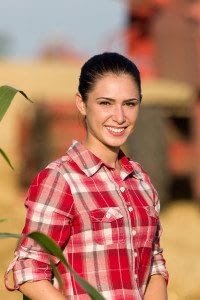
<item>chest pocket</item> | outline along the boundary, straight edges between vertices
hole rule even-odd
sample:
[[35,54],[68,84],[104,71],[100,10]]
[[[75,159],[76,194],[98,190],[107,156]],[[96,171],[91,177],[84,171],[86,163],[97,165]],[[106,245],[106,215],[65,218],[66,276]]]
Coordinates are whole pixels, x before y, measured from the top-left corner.
[[89,212],[92,226],[93,236],[94,241],[98,244],[105,245],[109,245],[117,243],[121,243],[125,241],[124,216],[120,213],[120,208],[118,207],[107,207],[105,208],[96,209],[94,210]]

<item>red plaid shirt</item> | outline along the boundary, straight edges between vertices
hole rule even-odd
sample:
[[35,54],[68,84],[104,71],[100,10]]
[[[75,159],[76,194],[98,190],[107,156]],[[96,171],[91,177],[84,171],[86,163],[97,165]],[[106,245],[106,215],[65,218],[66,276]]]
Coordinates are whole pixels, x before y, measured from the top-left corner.
[[[162,254],[162,250],[159,245],[160,227],[158,214],[159,204],[157,194],[147,174],[141,169],[140,165],[130,160],[121,152],[119,156],[121,164],[121,172],[117,171],[106,165],[78,142],[75,141],[64,156],[49,165],[37,175],[30,187],[25,204],[27,209],[27,214],[25,226],[23,230],[24,235],[36,230],[51,236],[63,250],[65,257],[78,274],[92,284],[107,299],[131,299],[137,300],[143,298],[149,276],[156,274],[162,274],[167,281],[168,276]],[[15,253],[15,258],[8,269],[8,273],[13,268],[15,290],[21,284],[27,281],[35,281],[45,279],[52,280],[52,274],[48,255],[32,240],[28,238],[23,238]],[[54,257],[64,282],[65,294],[71,299],[89,299],[89,297],[57,258]],[[54,280],[54,286],[58,288],[57,280]]]

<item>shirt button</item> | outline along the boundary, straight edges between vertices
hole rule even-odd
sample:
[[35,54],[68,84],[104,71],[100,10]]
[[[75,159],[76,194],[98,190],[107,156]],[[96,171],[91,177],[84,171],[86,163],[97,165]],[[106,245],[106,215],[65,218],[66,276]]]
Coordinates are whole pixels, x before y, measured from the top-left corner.
[[121,186],[123,187],[120,187],[120,191],[123,192],[125,191],[125,187]]
[[138,278],[137,274],[135,274],[134,277],[136,280]]
[[133,211],[133,207],[129,206],[128,208],[129,212],[132,212]]
[[110,213],[106,213],[106,218],[110,219],[109,218],[111,217]]
[[134,251],[134,257],[137,257],[137,253],[138,252]]
[[136,230],[133,229],[132,231],[132,235],[135,236],[136,234]]
[[60,159],[64,162],[69,161],[71,161],[71,158],[67,156],[64,156]]

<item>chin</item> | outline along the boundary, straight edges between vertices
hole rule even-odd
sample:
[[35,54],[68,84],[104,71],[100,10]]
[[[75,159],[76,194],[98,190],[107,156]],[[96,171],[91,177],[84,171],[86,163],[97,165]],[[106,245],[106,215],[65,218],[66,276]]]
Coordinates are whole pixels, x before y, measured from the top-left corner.
[[125,139],[124,141],[120,141],[116,142],[118,141],[113,142],[109,142],[105,143],[108,147],[113,148],[120,148],[126,141]]

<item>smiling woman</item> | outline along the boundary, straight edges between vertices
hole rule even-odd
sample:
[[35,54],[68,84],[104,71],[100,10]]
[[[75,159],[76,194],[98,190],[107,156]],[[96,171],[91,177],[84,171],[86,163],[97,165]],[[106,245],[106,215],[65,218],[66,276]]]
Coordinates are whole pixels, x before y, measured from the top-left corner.
[[61,248],[68,262],[77,273],[95,287],[107,299],[167,300],[166,283],[168,276],[165,266],[165,262],[159,243],[160,233],[159,210],[159,201],[158,196],[147,174],[140,165],[127,157],[120,148],[134,130],[139,111],[141,99],[141,89],[140,74],[135,64],[125,57],[116,53],[103,53],[93,57],[82,66],[76,98],[77,108],[84,117],[86,125],[86,136],[83,142],[74,141],[66,154],[56,161],[51,163],[37,175],[30,187],[25,204],[27,209],[26,222],[23,231],[24,237],[15,252],[16,256],[10,267],[14,272],[15,289],[19,290],[32,299],[63,299],[67,296],[71,299],[89,299],[89,297],[55,256],[51,258],[57,266],[63,280],[64,290],[62,295],[57,282],[52,276],[52,272],[47,253],[32,240],[25,236],[32,231],[39,231],[52,237]]
[[119,150],[119,147],[123,145],[134,128],[138,114],[140,98],[139,91],[135,82],[131,75],[123,73],[119,75],[110,73],[106,74],[95,83],[95,87],[89,93],[86,102],[80,94],[77,94],[77,106],[82,115],[86,117],[87,136],[85,143],[86,147],[99,157],[101,152],[101,157],[104,162],[114,167],[117,160],[117,156],[115,157]]
[[[92,150],[94,154],[98,155],[105,153],[105,157],[100,156],[105,162],[113,166],[118,161],[116,155],[119,151],[119,147],[123,145],[134,128],[139,110],[139,104],[141,100],[141,88],[140,75],[136,66],[130,61],[121,55],[117,54],[104,53],[102,56],[93,56],[82,68],[79,84],[79,92],[76,100],[77,106],[82,115],[85,116],[87,131],[86,144],[88,149]],[[112,148],[111,153],[107,148]]]

